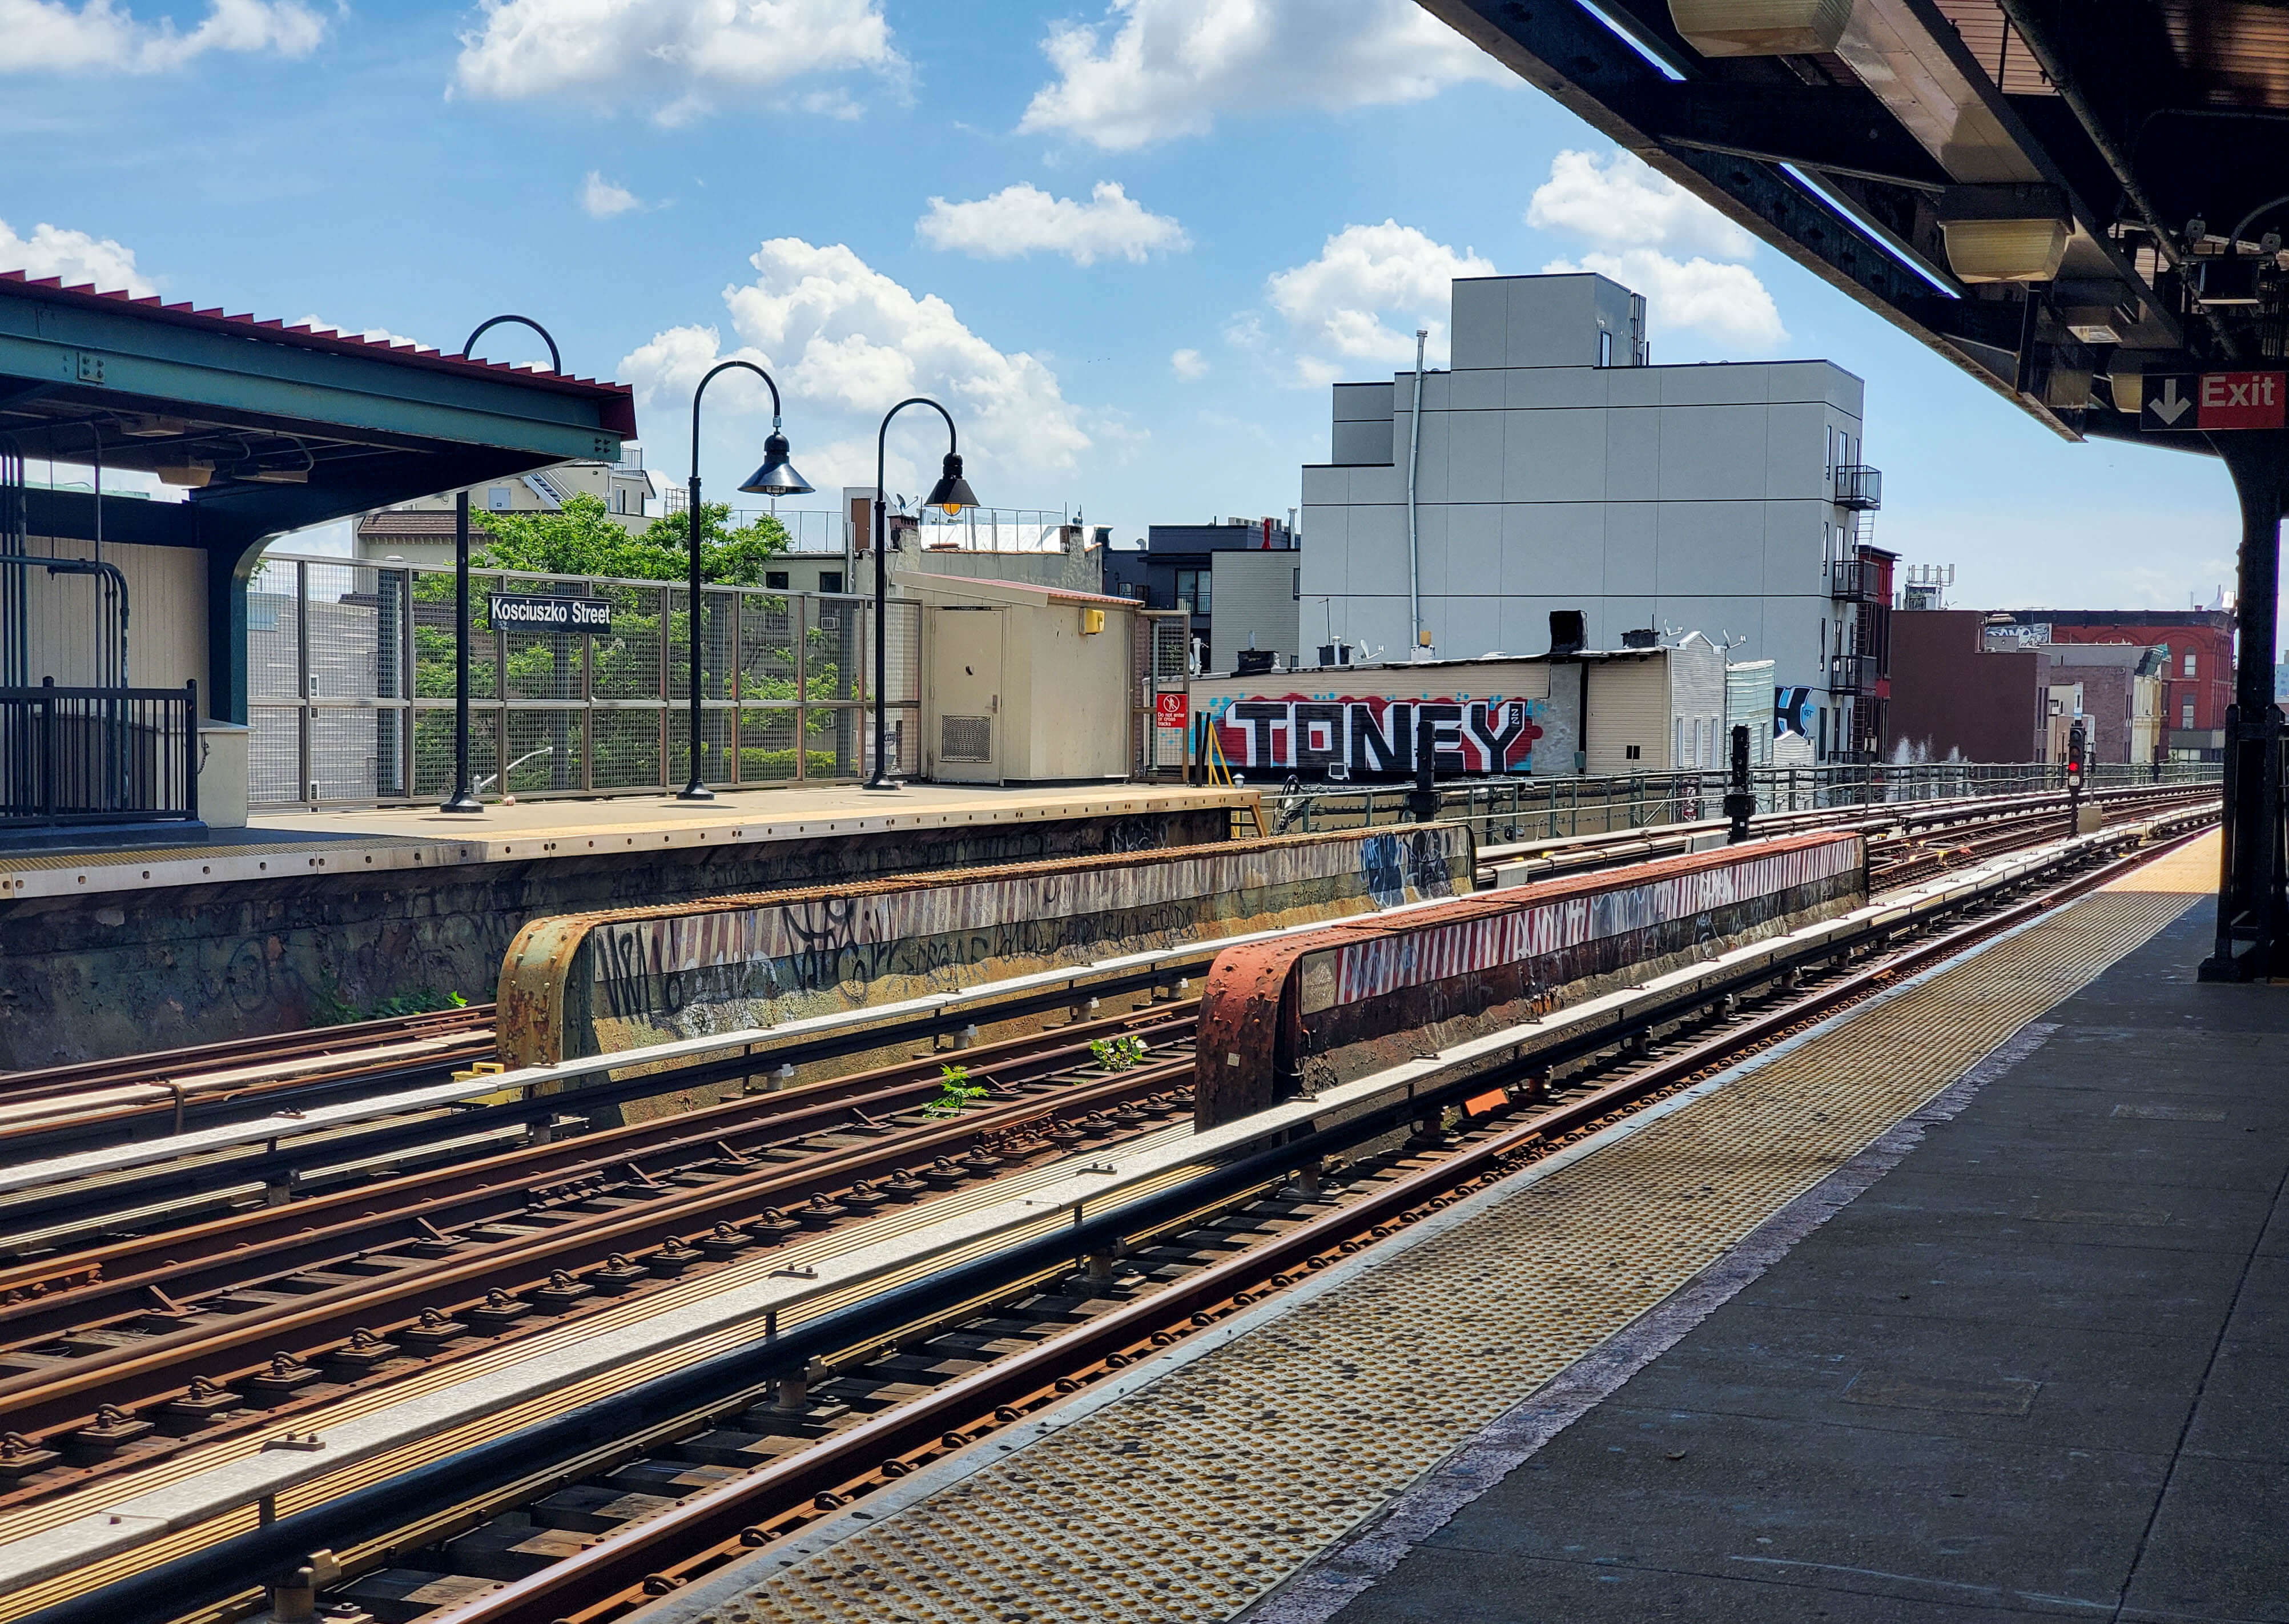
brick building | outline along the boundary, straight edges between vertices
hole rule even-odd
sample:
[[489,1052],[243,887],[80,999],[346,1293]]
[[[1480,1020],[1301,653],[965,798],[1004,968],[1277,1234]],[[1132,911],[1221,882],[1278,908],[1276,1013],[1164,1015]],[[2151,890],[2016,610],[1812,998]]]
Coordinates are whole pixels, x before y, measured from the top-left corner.
[[1886,713],[1886,756],[1896,756],[1904,743],[1911,758],[2020,764],[2046,758],[2051,664],[2047,650],[2037,647],[1994,649],[1983,638],[1989,616],[1979,611],[1929,610],[1894,614],[1890,629],[1891,690]]
[[2129,644],[2167,647],[2166,668],[2157,670],[2163,682],[2161,714],[2165,748],[2173,759],[2221,760],[2227,708],[2232,702],[2237,614],[2231,610],[2143,611],[2078,611],[2023,610],[1987,616],[1990,626],[2021,628],[2022,641],[2036,644]]

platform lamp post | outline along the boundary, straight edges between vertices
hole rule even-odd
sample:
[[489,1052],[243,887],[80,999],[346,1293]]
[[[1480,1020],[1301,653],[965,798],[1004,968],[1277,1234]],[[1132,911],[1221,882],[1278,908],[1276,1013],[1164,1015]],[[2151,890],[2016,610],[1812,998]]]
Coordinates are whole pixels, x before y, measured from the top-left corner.
[[882,420],[878,435],[877,479],[873,500],[873,543],[875,556],[873,598],[873,757],[872,772],[862,787],[870,790],[897,790],[899,787],[888,777],[886,761],[887,597],[885,460],[887,434],[892,420],[907,406],[926,405],[937,412],[949,426],[949,449],[943,460],[941,476],[923,502],[953,516],[977,503],[964,476],[954,421],[943,405],[929,397],[911,397],[892,407]]
[[790,466],[789,444],[781,431],[781,401],[775,381],[762,366],[737,359],[719,364],[702,378],[693,396],[690,470],[687,490],[689,524],[689,780],[676,798],[688,801],[712,801],[714,793],[705,786],[701,761],[703,738],[702,561],[705,525],[699,468],[701,399],[709,382],[726,371],[742,368],[761,377],[770,389],[773,404],[772,429],[764,444],[762,464],[738,488],[740,492],[777,497],[808,493],[815,489]]
[[[484,806],[474,792],[470,759],[470,681],[468,637],[470,613],[469,496],[466,486],[456,495],[456,620],[455,641],[456,678],[456,786],[451,796],[438,808],[443,813],[481,814]],[[552,373],[562,373],[560,352],[549,332],[532,319],[512,314],[495,316],[480,324],[467,338],[459,353],[467,359],[480,339],[490,329],[501,324],[521,324],[531,329],[548,346]]]

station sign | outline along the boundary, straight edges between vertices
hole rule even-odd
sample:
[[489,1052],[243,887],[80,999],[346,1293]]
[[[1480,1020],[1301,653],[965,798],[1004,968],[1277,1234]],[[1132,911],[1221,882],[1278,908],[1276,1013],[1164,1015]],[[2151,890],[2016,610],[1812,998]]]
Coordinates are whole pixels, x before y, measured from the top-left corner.
[[2198,373],[2148,374],[2141,380],[2141,428],[2145,432],[2206,431],[2279,428],[2285,427],[2285,404],[2289,402],[2289,374],[2277,370]]
[[1159,728],[1180,730],[1187,727],[1189,719],[1188,695],[1182,692],[1162,692],[1155,695],[1155,723]]
[[497,628],[562,631],[602,632],[610,630],[612,604],[608,599],[530,595],[492,594],[487,598],[487,613],[490,624]]

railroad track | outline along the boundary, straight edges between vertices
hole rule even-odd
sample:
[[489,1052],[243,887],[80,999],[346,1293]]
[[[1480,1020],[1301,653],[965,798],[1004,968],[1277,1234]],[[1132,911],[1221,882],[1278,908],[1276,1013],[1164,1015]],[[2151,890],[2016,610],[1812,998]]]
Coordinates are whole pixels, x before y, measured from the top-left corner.
[[488,1003],[432,1012],[280,1033],[104,1060],[0,1074],[0,1154],[20,1156],[36,1145],[44,1148],[126,1137],[156,1125],[175,1132],[269,1111],[284,1103],[304,1103],[439,1076],[495,1056],[494,1004]]
[[[950,1113],[939,1057],[376,1183],[335,1195],[0,1269],[0,1408],[12,1441],[0,1439],[0,1510],[140,1469],[187,1447],[302,1413],[343,1396],[721,1268],[739,1257],[1086,1144],[1121,1140],[1190,1109],[1192,1002],[962,1052],[957,1058],[981,1097]],[[1144,1045],[1140,1061],[1118,1072],[1098,1067],[1089,1042],[1126,1036]]]
[[[411,1620],[456,1604],[455,1621],[606,1620],[1016,1420],[1151,1351],[1192,1334],[1328,1260],[1375,1241],[1473,1180],[1497,1177],[1967,946],[2089,888],[2135,858],[2091,872],[2031,900],[1978,904],[1976,916],[1852,971],[1830,963],[1800,988],[1782,981],[1559,1061],[1529,1065],[1501,1082],[1498,1105],[1475,1095],[1478,1115],[1432,1112],[1402,1144],[1381,1119],[1252,1158],[1217,1175],[1215,1189],[1129,1239],[1137,1281],[1114,1287],[1109,1245],[1081,1236],[1061,1259],[839,1344],[833,1324],[814,1337],[829,1380],[748,1381],[713,1394],[670,1394],[666,1412],[481,1486],[455,1485],[450,1463],[409,1489],[419,1511],[327,1535],[345,1568],[339,1584],[315,1570],[307,1580],[346,1619]],[[1296,1188],[1290,1175],[1313,1173],[1320,1155],[1351,1157],[1349,1170],[1318,1189]],[[241,1618],[260,1600],[243,1588],[185,1617]],[[1073,1273],[1071,1251],[1095,1249],[1097,1267]],[[130,1616],[65,1605],[57,1619]],[[337,1523],[362,1515],[355,1495],[332,1510]],[[114,1606],[165,1593],[129,1588]]]

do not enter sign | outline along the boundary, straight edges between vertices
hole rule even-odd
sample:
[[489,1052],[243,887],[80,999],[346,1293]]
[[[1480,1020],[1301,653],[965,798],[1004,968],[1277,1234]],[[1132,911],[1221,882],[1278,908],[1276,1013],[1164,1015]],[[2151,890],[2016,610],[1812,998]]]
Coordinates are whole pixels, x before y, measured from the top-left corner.
[[2289,403],[2288,374],[2279,372],[2232,372],[2196,374],[2149,374],[2141,380],[2141,428],[2148,432],[2281,428],[2285,426],[2285,403]]
[[1160,692],[1155,697],[1155,722],[1160,728],[1182,730],[1188,724],[1188,699],[1185,692]]

